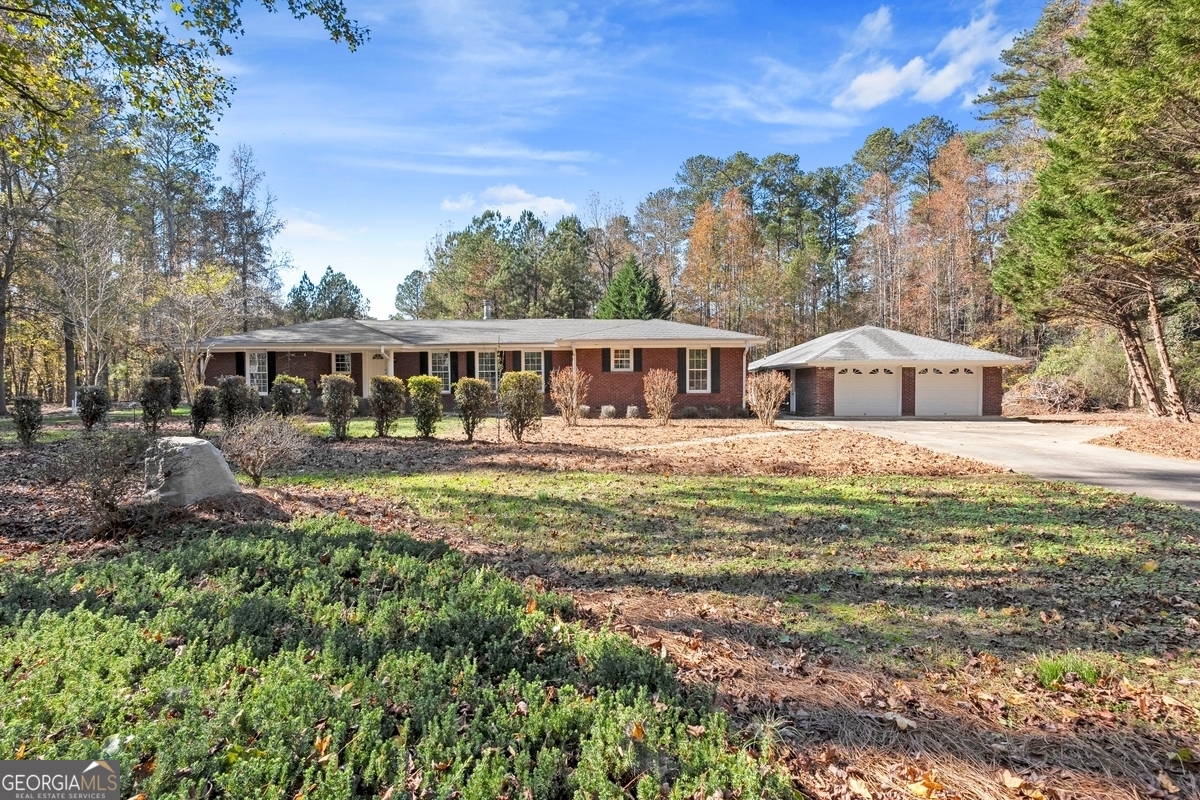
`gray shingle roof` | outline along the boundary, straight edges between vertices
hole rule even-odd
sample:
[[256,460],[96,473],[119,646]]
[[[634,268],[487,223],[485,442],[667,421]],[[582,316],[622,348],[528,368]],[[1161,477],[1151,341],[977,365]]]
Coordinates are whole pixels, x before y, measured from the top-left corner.
[[205,344],[217,350],[276,346],[345,347],[435,347],[456,348],[529,345],[566,345],[596,342],[686,342],[706,341],[738,346],[766,343],[764,337],[664,320],[531,319],[517,320],[352,320],[340,318],[247,332],[209,340]]
[[826,335],[751,363],[751,371],[774,368],[788,368],[852,362],[878,362],[901,363],[934,362],[968,362],[981,365],[999,365],[1023,363],[1023,359],[999,353],[873,326],[864,326]]

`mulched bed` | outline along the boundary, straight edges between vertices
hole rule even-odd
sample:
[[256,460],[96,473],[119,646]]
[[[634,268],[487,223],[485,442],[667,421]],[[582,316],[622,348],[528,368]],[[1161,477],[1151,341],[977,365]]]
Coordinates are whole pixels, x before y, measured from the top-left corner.
[[1089,443],[1153,455],[1181,459],[1200,460],[1200,413],[1193,413],[1193,423],[1189,424],[1175,422],[1171,420],[1151,418],[1140,412],[1101,412],[1086,414],[1044,414],[1030,417],[1033,421],[1122,428],[1118,432],[1093,439]]

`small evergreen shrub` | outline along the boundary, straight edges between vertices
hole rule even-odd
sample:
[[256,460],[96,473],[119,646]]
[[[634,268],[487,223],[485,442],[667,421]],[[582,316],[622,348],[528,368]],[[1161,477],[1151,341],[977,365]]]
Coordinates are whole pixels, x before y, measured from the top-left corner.
[[499,392],[499,405],[509,431],[517,442],[522,442],[525,434],[539,426],[543,414],[544,404],[543,381],[541,374],[529,371],[514,371],[502,375]]
[[143,380],[138,399],[142,412],[142,421],[145,431],[152,436],[157,435],[159,423],[164,418],[170,416],[172,407],[171,403],[172,389],[170,379],[165,377],[152,377]]
[[170,383],[169,403],[172,410],[178,407],[182,401],[183,391],[183,377],[179,363],[173,358],[167,357],[155,360],[151,365],[149,372],[151,377],[168,379]]
[[599,414],[600,419],[612,419],[616,418],[616,408],[612,405],[602,405]]
[[190,412],[191,434],[196,437],[200,436],[211,421],[217,418],[220,410],[218,388],[209,386],[202,386],[197,388],[194,394]]
[[221,440],[221,451],[228,461],[251,477],[255,487],[259,487],[266,469],[280,469],[294,463],[302,456],[309,444],[309,439],[291,421],[273,414],[258,414],[243,419],[231,429],[224,433]]
[[97,425],[104,426],[107,420],[107,415],[111,407],[111,400],[108,390],[102,386],[84,386],[77,391],[77,408],[79,417],[85,432],[90,433]]
[[443,413],[441,397],[442,383],[441,378],[425,375],[411,376],[406,382],[416,429],[419,435],[425,438],[431,437],[434,433]]
[[329,374],[321,377],[322,401],[333,438],[338,442],[347,439],[349,422],[357,410],[358,401],[355,395],[355,383],[352,377],[344,374]]
[[640,418],[640,408],[635,405],[628,405],[626,409],[626,418],[631,419]]
[[588,405],[584,404],[579,406],[578,405],[579,418],[587,418],[590,416],[592,408]]
[[242,376],[233,375],[221,378],[218,384],[218,408],[220,418],[225,429],[233,428],[242,418],[258,412],[260,408],[260,402],[257,393],[250,388]]
[[271,407],[274,413],[282,417],[287,417],[303,413],[307,410],[311,399],[307,381],[303,378],[297,376],[278,374],[272,384],[270,392]]
[[700,415],[699,409],[695,406],[689,406],[691,405],[682,407],[679,413],[679,417],[682,419],[698,419]]
[[648,416],[660,425],[669,425],[674,406],[674,399],[677,392],[677,373],[662,369],[652,369],[643,377],[644,393]]
[[[31,396],[17,396],[12,399],[12,414],[18,440],[22,447],[28,449],[32,447],[43,426],[43,418],[40,398]],[[0,375],[0,380],[4,379]]]
[[704,406],[704,417],[711,419],[718,419],[723,418],[725,414],[720,407],[714,406]]
[[473,441],[474,433],[479,424],[486,419],[495,401],[495,396],[489,382],[481,379],[473,378],[461,378],[454,386],[454,393],[458,409],[468,441]]
[[403,379],[390,376],[378,376],[371,379],[371,408],[375,421],[376,435],[382,437],[389,436],[394,425],[404,413],[406,388]]

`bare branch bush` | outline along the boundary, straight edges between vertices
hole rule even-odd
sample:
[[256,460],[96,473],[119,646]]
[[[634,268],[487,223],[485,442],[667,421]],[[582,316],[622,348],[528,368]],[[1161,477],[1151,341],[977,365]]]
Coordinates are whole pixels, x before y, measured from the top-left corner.
[[237,423],[222,436],[221,450],[227,460],[251,477],[255,487],[259,487],[266,469],[286,467],[300,458],[311,444],[310,437],[305,434],[292,422],[272,414],[256,414]]
[[757,417],[762,425],[768,428],[773,427],[783,404],[790,397],[791,383],[786,374],[773,370],[751,374],[748,378],[746,385],[746,396],[747,404]]
[[678,386],[678,376],[675,372],[662,369],[652,369],[644,375],[643,384],[648,416],[662,426],[668,425],[674,409],[674,401]]
[[572,366],[553,370],[550,379],[550,396],[552,401],[562,414],[565,424],[569,427],[577,426],[581,413],[581,408],[585,406],[592,376],[576,367]]

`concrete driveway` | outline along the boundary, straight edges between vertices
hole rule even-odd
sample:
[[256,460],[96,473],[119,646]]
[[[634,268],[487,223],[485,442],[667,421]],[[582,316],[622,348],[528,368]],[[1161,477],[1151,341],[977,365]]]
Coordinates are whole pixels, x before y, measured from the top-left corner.
[[821,421],[824,425],[864,431],[940,451],[996,464],[1042,479],[1070,481],[1101,486],[1116,491],[1169,501],[1200,510],[1200,462],[1146,455],[1085,442],[1115,432],[1120,428],[1058,423],[1034,423],[1016,420],[982,420],[960,421],[926,420],[826,420]]

